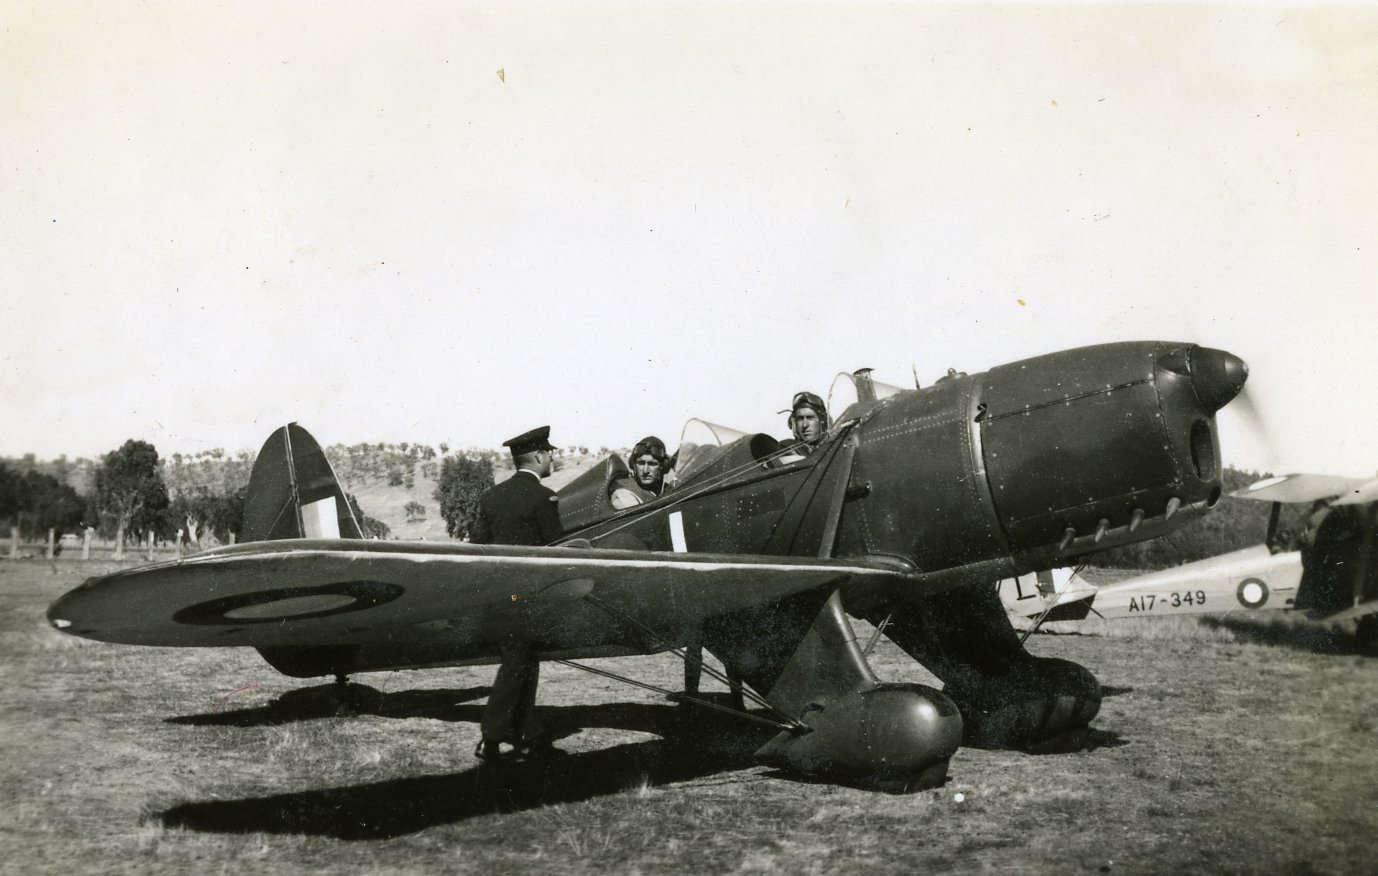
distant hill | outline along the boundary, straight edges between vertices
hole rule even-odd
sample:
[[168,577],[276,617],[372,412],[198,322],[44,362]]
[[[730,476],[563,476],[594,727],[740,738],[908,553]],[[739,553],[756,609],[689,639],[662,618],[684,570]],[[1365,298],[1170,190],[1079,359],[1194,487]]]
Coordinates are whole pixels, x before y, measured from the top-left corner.
[[[387,524],[393,538],[408,540],[448,540],[434,492],[443,456],[461,455],[488,459],[493,463],[495,480],[502,481],[513,473],[507,451],[472,448],[454,451],[444,445],[439,448],[405,442],[346,445],[338,444],[323,448],[346,492],[354,495],[366,515]],[[232,492],[246,485],[256,454],[246,450],[231,454],[220,448],[191,454],[160,454],[160,464],[169,494],[207,488],[216,493]],[[38,460],[33,453],[18,458],[0,458],[12,470],[20,474],[32,471],[53,476],[85,497],[90,495],[94,482],[94,471],[100,460],[76,459]],[[568,447],[557,452],[559,469],[545,483],[553,489],[558,489],[604,457],[603,447],[592,453],[585,447]],[[425,515],[408,517],[407,506],[413,502],[425,508]]]
[[[387,524],[393,538],[404,540],[423,540],[442,541],[450,539],[434,495],[436,480],[431,468],[417,466],[410,483],[390,484],[387,478],[363,477],[356,485],[336,469],[345,491],[353,494],[366,514]],[[602,459],[590,454],[561,459],[561,468],[543,482],[552,489],[558,490]],[[512,476],[511,461],[500,461],[494,468],[495,481],[500,482]],[[427,509],[423,518],[408,519],[406,506],[414,501]],[[334,448],[327,448],[328,456]]]
[[[388,525],[391,537],[406,540],[449,540],[434,494],[442,458],[457,455],[488,459],[493,465],[496,481],[512,476],[511,459],[503,450],[468,448],[461,450],[403,442],[328,446],[324,450],[346,492],[353,494],[365,514]],[[1269,507],[1264,503],[1229,498],[1229,493],[1269,474],[1225,468],[1224,497],[1211,515],[1166,537],[1123,547],[1092,557],[1089,563],[1102,568],[1160,569],[1259,543],[1264,538]],[[164,479],[170,492],[206,487],[218,493],[237,489],[246,483],[255,455],[247,450],[232,454],[216,449],[189,455],[174,453],[162,457]],[[20,474],[32,470],[53,476],[84,496],[90,493],[96,462],[87,459],[42,461],[31,455],[1,460]],[[556,491],[608,455],[607,448],[568,447],[558,451],[558,470],[545,483]],[[1304,525],[1307,508],[1286,506],[1280,523],[1283,533],[1297,533]],[[408,514],[409,504],[424,507],[424,514]]]
[[94,485],[94,470],[97,462],[84,458],[70,460],[64,454],[55,460],[39,460],[31,453],[20,457],[0,457],[0,462],[21,475],[33,471],[54,477],[59,483],[71,487],[83,496],[89,494]]

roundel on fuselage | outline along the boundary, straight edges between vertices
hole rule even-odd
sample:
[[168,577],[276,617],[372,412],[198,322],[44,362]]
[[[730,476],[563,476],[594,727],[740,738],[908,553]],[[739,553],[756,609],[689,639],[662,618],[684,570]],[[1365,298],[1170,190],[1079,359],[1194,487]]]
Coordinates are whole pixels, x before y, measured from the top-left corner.
[[1249,577],[1240,582],[1236,591],[1238,601],[1243,607],[1251,609],[1261,608],[1268,601],[1269,591],[1267,584],[1261,579],[1254,577]]

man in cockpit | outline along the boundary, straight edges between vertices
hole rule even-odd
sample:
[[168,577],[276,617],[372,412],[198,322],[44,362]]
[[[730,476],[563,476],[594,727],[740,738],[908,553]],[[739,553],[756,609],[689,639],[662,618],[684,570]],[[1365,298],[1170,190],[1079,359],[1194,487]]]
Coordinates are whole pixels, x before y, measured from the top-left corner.
[[[650,502],[664,493],[666,477],[673,464],[662,440],[655,436],[648,436],[635,443],[629,458],[633,475],[614,482],[611,488],[610,499],[612,506],[619,510]],[[685,647],[685,670],[684,677],[685,693],[692,697],[698,697],[703,663],[701,631],[697,631],[694,637]],[[728,673],[733,704],[740,710],[745,710],[741,679],[730,669]]]
[[669,468],[669,458],[662,440],[654,436],[647,436],[636,443],[630,455],[631,476],[613,482],[610,493],[610,500],[613,508],[619,510],[648,502],[660,496],[664,492],[666,474]]
[[791,462],[809,456],[819,444],[826,433],[830,424],[825,404],[819,395],[809,392],[798,392],[793,398],[787,423],[793,435],[793,439],[781,443],[780,449],[786,453],[780,458],[785,462]]

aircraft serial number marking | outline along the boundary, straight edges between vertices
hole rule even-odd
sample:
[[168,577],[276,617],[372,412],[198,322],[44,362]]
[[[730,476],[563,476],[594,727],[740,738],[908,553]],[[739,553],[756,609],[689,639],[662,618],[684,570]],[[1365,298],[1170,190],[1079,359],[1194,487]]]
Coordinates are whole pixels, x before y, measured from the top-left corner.
[[1157,610],[1164,610],[1186,606],[1197,606],[1206,604],[1206,593],[1202,590],[1174,592],[1159,594],[1148,593],[1137,597],[1131,597],[1129,603],[1129,612],[1145,612]]

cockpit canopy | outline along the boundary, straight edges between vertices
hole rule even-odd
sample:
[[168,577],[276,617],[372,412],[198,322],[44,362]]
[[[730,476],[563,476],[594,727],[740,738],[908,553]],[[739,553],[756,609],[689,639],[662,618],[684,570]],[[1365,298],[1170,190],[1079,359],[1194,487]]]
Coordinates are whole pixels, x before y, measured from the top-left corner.
[[[766,434],[752,434],[695,418],[689,420],[684,427],[674,466],[668,476],[667,488],[673,490],[691,482],[699,483],[718,474],[748,469],[757,464],[770,464],[779,447],[778,440]],[[610,493],[617,482],[632,475],[620,454],[612,453],[558,491],[561,526],[567,532],[572,532],[613,516],[617,511],[611,506]]]
[[753,463],[767,461],[779,448],[778,440],[764,433],[751,434],[695,418],[689,420],[684,427],[674,469],[676,485],[681,486],[692,481],[701,481],[707,477]]
[[903,391],[900,387],[873,380],[868,369],[853,373],[840,373],[835,377],[830,389],[827,403],[828,411],[834,424],[846,420],[848,411],[868,394],[873,393],[876,400],[888,398]]

